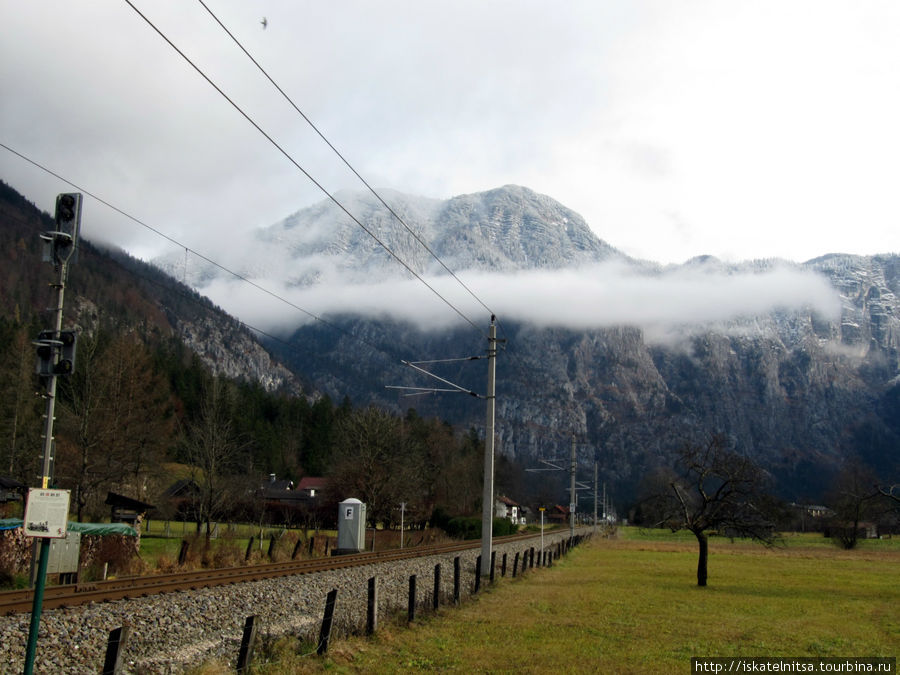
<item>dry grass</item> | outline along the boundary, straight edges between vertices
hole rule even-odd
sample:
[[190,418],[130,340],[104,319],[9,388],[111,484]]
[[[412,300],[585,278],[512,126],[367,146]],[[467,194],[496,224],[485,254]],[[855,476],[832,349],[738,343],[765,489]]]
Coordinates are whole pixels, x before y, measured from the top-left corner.
[[[315,672],[358,673],[395,673],[413,671],[508,673],[582,672],[647,673],[689,672],[691,656],[896,656],[900,650],[900,547],[892,542],[872,542],[859,551],[842,551],[811,538],[791,540],[785,548],[767,549],[741,541],[713,540],[711,547],[709,587],[702,589],[695,585],[696,549],[691,539],[633,533],[616,540],[594,540],[551,569],[535,570],[519,580],[505,579],[459,609],[446,609],[408,629],[388,625],[373,639],[355,638],[333,643],[326,658],[296,655],[301,649],[285,641],[258,661],[253,672],[270,674]],[[278,660],[276,665],[259,663],[266,658]]]

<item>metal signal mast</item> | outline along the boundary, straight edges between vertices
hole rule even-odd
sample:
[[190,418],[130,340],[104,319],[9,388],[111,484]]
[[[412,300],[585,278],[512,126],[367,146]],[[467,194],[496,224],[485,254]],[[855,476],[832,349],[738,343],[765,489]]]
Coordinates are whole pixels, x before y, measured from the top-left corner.
[[25,658],[25,675],[30,675],[33,670],[50,548],[50,537],[59,537],[60,533],[31,533],[28,512],[37,508],[33,502],[46,499],[54,500],[64,499],[65,513],[62,517],[61,536],[65,536],[65,523],[68,512],[68,491],[50,491],[53,468],[53,431],[57,382],[57,377],[70,375],[74,370],[77,335],[75,331],[62,331],[63,303],[68,264],[75,261],[80,227],[82,197],[81,193],[64,193],[57,196],[55,215],[56,229],[39,235],[44,242],[44,261],[53,263],[57,274],[57,281],[53,286],[58,291],[52,329],[41,331],[35,343],[37,354],[36,372],[46,383],[47,404],[44,423],[41,492],[30,491],[23,525],[27,536],[40,537],[40,552],[35,583],[32,612]]

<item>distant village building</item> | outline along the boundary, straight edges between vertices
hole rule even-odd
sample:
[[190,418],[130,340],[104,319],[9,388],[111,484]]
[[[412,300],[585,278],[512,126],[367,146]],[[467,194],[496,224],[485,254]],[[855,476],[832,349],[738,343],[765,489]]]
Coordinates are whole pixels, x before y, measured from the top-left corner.
[[522,507],[516,502],[504,496],[498,496],[495,501],[495,507],[494,514],[496,518],[502,518],[511,520],[516,525],[525,525],[525,516]]

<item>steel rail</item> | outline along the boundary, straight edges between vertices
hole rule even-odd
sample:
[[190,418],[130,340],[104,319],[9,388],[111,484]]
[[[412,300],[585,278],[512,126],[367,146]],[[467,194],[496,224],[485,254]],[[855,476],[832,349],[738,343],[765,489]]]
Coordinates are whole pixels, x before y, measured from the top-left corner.
[[[92,603],[144,597],[166,593],[248,582],[293,575],[309,574],[346,568],[450,553],[476,548],[481,544],[476,540],[458,543],[423,546],[343,555],[324,558],[297,560],[237,567],[179,571],[170,573],[118,578],[93,582],[48,586],[44,589],[43,608],[48,609],[77,606]],[[0,591],[0,615],[31,612],[34,589]],[[494,538],[496,543],[508,543],[537,538],[533,533]]]

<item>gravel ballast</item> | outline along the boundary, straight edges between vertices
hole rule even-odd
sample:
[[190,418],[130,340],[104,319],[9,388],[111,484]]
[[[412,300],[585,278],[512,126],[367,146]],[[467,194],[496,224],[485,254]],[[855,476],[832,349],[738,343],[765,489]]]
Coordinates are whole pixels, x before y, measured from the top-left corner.
[[[102,670],[110,631],[126,624],[132,627],[123,655],[124,673],[177,673],[212,658],[235,664],[246,617],[257,615],[258,636],[278,637],[290,634],[317,638],[328,591],[337,589],[334,623],[336,633],[364,631],[366,623],[368,578],[377,577],[380,622],[397,610],[407,612],[410,575],[417,575],[417,604],[423,607],[432,605],[435,565],[441,564],[441,603],[452,603],[454,558],[461,557],[461,595],[464,600],[474,589],[476,559],[480,551],[479,547],[460,552],[366,565],[340,570],[294,576],[68,608],[45,610],[41,617],[35,664],[35,673],[96,673]],[[3,672],[22,672],[31,614],[0,617],[0,662]],[[512,574],[514,555],[535,547],[536,567],[540,536],[533,539],[495,545],[497,579],[503,554],[508,554],[507,576]],[[567,532],[545,535],[545,548],[555,547],[559,541],[568,538]]]

